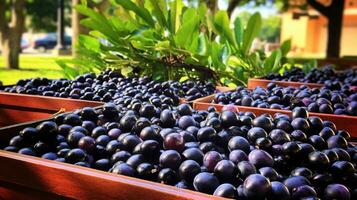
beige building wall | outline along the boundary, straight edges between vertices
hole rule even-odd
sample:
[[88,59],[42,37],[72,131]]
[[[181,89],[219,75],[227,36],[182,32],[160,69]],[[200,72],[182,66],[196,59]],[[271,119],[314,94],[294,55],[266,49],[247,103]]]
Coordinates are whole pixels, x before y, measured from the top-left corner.
[[[311,57],[325,57],[325,54],[327,46],[327,20],[314,10],[309,10],[309,14],[316,17],[303,16],[298,19],[293,19],[293,11],[282,14],[281,42],[290,38],[292,39],[292,56]],[[341,56],[357,56],[357,0],[346,1],[346,8],[345,8],[343,25],[341,43]]]

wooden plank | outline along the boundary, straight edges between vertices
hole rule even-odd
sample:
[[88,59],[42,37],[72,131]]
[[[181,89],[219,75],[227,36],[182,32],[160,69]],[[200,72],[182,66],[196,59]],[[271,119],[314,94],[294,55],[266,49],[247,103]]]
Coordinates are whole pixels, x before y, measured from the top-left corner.
[[[117,199],[136,200],[140,199],[165,200],[210,200],[208,199],[218,200],[223,198],[216,197],[192,191],[143,180],[105,172],[64,163],[57,162],[0,150],[0,164],[1,162],[0,180],[23,186],[32,189],[51,193],[70,198],[79,199]],[[16,166],[16,171],[13,170]]]
[[[353,138],[357,138],[357,116],[339,115],[319,113],[315,113],[309,112],[310,117],[311,116],[316,116],[321,118],[321,119],[330,121],[334,123],[339,130],[345,130],[349,132]],[[243,106],[235,106],[239,111],[248,112],[252,112],[256,114],[256,115],[260,115],[265,113],[273,115],[277,113],[281,113],[290,115],[291,117],[291,111],[275,109],[262,108]],[[225,105],[211,103],[214,98],[214,95],[210,95],[210,96],[199,99],[193,102],[193,108],[199,110],[206,110],[209,106],[213,106],[219,111],[221,111],[224,106]]]

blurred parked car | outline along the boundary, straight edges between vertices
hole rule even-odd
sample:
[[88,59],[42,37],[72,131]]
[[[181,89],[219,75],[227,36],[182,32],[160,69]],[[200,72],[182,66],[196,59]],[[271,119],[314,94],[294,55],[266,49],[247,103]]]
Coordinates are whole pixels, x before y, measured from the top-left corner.
[[[25,49],[29,47],[30,47],[30,42],[26,39],[22,38],[21,41],[21,45],[20,43],[21,48],[20,49],[20,53]],[[2,48],[0,45],[0,54],[2,52]]]
[[[42,38],[35,40],[33,44],[33,48],[42,51],[44,51],[52,49],[57,45],[57,34],[55,33],[51,33],[47,34]],[[72,40],[71,42],[71,37],[67,35],[65,35],[64,40],[64,44],[66,47],[71,46]]]

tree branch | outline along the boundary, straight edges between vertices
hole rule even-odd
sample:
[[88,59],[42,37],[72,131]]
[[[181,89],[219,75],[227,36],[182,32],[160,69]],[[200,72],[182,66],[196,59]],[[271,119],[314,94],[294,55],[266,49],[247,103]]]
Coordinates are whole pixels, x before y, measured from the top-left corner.
[[326,17],[328,17],[330,13],[329,9],[330,8],[325,6],[319,2],[315,0],[307,0],[308,4],[318,11],[323,15]]
[[11,23],[10,21],[11,28],[15,29],[15,31],[20,33],[22,34],[24,26],[25,17],[24,12],[25,4],[25,0],[14,0],[13,3],[12,11],[11,16]]
[[4,31],[8,28],[8,24],[6,18],[6,0],[0,0],[0,31]]
[[230,17],[231,17],[232,14],[234,10],[239,4],[241,0],[230,0],[229,3],[227,10],[229,18]]

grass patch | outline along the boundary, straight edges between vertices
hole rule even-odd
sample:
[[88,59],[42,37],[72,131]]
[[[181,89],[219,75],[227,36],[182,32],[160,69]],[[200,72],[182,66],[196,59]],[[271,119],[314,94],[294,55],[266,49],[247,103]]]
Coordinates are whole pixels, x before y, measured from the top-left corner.
[[15,84],[18,80],[23,79],[40,77],[44,77],[52,79],[61,78],[63,77],[63,73],[61,68],[56,64],[55,59],[71,59],[71,56],[62,56],[40,55],[42,56],[36,55],[20,55],[20,70],[10,70],[4,67],[4,59],[0,54],[0,80],[5,85]]

